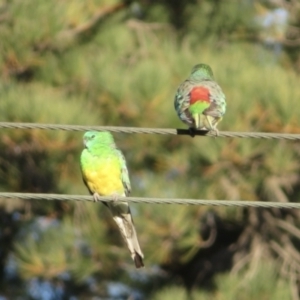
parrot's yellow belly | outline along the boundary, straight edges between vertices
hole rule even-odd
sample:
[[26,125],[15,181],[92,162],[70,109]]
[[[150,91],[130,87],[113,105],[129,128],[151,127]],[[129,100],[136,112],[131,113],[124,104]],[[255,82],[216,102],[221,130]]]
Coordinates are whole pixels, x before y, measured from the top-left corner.
[[86,183],[92,193],[96,192],[101,196],[106,196],[110,195],[117,194],[123,195],[124,191],[124,187],[121,178],[121,171],[119,167],[111,164],[105,164],[96,169],[92,169],[84,171],[83,175]]

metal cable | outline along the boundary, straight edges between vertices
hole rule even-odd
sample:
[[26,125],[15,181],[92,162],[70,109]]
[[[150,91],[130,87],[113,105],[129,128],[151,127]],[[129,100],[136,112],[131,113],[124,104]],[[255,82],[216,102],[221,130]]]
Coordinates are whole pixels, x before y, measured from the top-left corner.
[[[192,199],[168,198],[159,198],[137,197],[125,197],[127,198],[120,197],[117,201],[121,200],[126,199],[127,202],[142,203],[155,204],[171,204],[192,205],[215,206],[225,206],[248,207],[275,208],[296,209],[300,209],[300,203],[286,202],[274,202],[252,201],[246,201],[241,200],[237,201],[233,200],[214,200]],[[0,193],[0,198],[13,199],[36,200],[54,200],[67,201],[89,201],[93,202],[93,196],[77,195],[55,194],[47,194],[25,193]],[[104,202],[115,201],[115,198],[107,196],[108,197],[99,197],[100,201]]]
[[[134,133],[174,135],[190,135],[190,131],[186,129],[156,128],[120,127],[122,126],[87,126],[75,125],[28,123],[0,122],[0,128],[23,129],[61,130],[70,131],[87,131],[91,130],[100,131],[107,131],[123,133]],[[170,198],[126,197],[126,201],[138,203],[163,204],[203,205],[214,206],[228,206],[251,207],[300,209],[300,203],[284,202],[245,201],[241,200],[237,201],[229,200],[178,199]],[[63,201],[67,200],[74,201],[93,201],[93,196],[75,195],[49,194],[13,193],[0,193],[0,198],[15,198],[27,200],[59,200]],[[275,139],[300,140],[300,134],[268,133],[256,132],[237,132],[223,131],[219,133],[219,137],[225,137],[252,138]],[[207,131],[198,131],[195,131],[195,135],[206,136],[211,136],[215,137],[215,134]],[[114,201],[114,197],[100,197],[100,201],[106,202],[109,201]]]
[[[0,122],[0,128],[34,129],[53,130],[76,131],[87,131],[91,130],[100,131],[106,131],[124,133],[135,133],[152,134],[175,135],[192,135],[188,129],[156,128],[145,128],[133,127],[111,126],[90,126],[74,125],[52,124],[30,123]],[[255,132],[242,132],[220,131],[218,137],[223,137],[230,138],[234,137],[239,138],[250,138],[273,139],[300,140],[300,134],[277,133]],[[206,131],[195,130],[195,135],[202,136],[209,136],[216,137],[214,133]]]

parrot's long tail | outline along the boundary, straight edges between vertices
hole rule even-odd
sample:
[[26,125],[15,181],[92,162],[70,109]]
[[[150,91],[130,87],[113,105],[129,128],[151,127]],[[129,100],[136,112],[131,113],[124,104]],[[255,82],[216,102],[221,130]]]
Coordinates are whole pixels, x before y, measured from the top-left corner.
[[113,218],[118,226],[122,236],[127,245],[128,248],[131,254],[131,256],[135,264],[136,268],[140,268],[144,266],[143,260],[144,256],[141,250],[138,240],[137,235],[132,217],[129,206],[127,202],[122,202],[117,200],[115,204],[111,201],[109,206],[113,216]]

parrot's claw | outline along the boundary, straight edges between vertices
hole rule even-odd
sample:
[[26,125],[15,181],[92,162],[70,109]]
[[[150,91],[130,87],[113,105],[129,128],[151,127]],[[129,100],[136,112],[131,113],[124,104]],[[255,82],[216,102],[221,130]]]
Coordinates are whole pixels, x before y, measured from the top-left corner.
[[205,116],[209,126],[209,132],[213,134],[215,137],[219,136],[219,132],[217,128],[216,129],[216,124],[218,123],[212,124],[212,123],[209,117],[210,116]]
[[[101,201],[100,196],[98,193],[94,193],[93,196],[93,198],[94,202],[98,202]],[[112,202],[117,202],[119,199],[119,195],[117,194],[113,194],[112,197]]]
[[119,201],[119,195],[117,194],[113,194],[112,197],[112,202],[114,203]]
[[219,130],[216,128],[214,128],[209,131],[216,137],[220,136],[219,135]]
[[97,193],[95,193],[94,192],[93,197],[94,202],[99,202],[100,200],[100,195]]

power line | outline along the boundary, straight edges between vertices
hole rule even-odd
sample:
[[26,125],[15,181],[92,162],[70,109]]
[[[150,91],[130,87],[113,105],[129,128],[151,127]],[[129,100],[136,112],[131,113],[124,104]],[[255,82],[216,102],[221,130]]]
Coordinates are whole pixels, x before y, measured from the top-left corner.
[[[158,128],[147,128],[133,127],[111,126],[91,126],[75,125],[53,124],[31,123],[0,122],[0,128],[23,129],[32,129],[53,130],[76,131],[87,131],[91,130],[100,131],[107,131],[121,133],[134,133],[151,134],[174,135],[190,135],[190,131],[187,129]],[[220,131],[218,137],[235,138],[277,139],[294,140],[300,140],[300,134],[277,133],[255,132],[242,132]],[[200,136],[210,136],[215,137],[215,134],[207,131],[199,131],[195,131],[195,135]]]
[[[168,198],[159,198],[137,197],[128,197],[124,198],[122,197],[118,200],[120,201],[124,199],[129,202],[139,203],[158,204],[172,204],[191,205],[214,206],[225,206],[246,207],[275,208],[296,209],[300,209],[300,203],[288,202],[272,202],[237,200],[239,201],[231,200],[214,200],[192,199]],[[47,194],[25,193],[0,193],[0,198],[13,199],[36,200],[49,200],[72,201],[88,201],[93,202],[93,196],[79,195],[55,194]],[[111,201],[115,201],[113,195],[112,197],[106,196],[108,197],[100,197],[100,201],[106,202]]]

